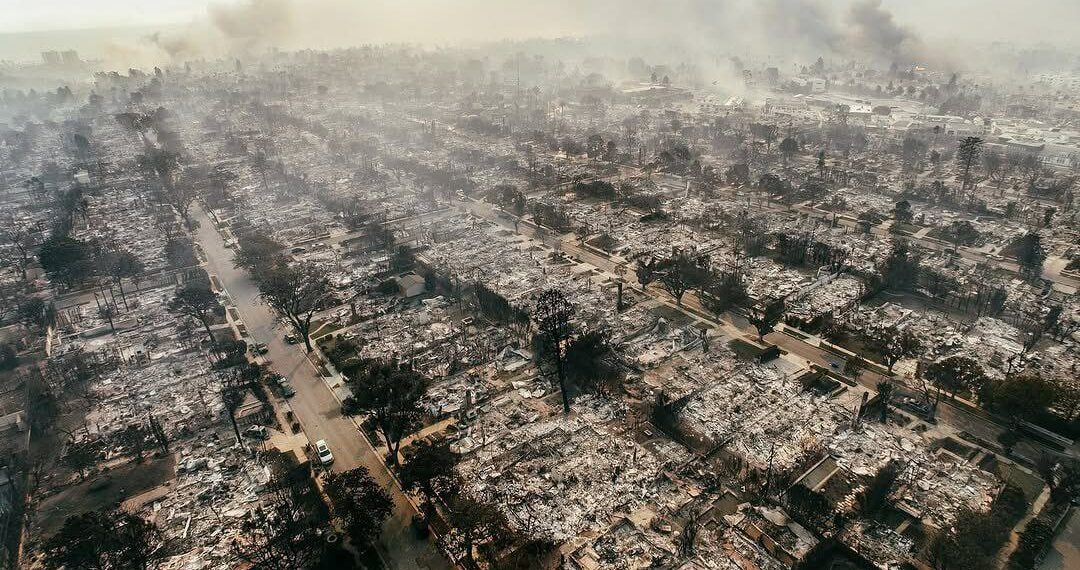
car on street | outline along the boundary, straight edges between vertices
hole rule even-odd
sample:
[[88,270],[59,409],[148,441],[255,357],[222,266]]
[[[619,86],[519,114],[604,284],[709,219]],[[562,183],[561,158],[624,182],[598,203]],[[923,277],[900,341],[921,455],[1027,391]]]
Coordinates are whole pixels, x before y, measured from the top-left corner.
[[316,453],[321,464],[325,466],[328,466],[333,463],[334,457],[325,440],[318,440],[315,444]]
[[285,376],[279,375],[273,379],[279,388],[279,390],[283,397],[290,398],[295,395],[295,391],[288,379]]
[[411,523],[411,527],[414,534],[418,539],[426,539],[430,534],[430,528],[428,522],[423,514],[417,513],[412,516]]
[[266,343],[257,343],[253,345],[252,349],[256,354],[263,355],[267,354],[269,350]]
[[296,335],[292,334],[287,334],[284,338],[286,343],[292,345],[297,344],[301,341]]
[[924,417],[929,415],[931,408],[924,402],[911,397],[900,397],[897,402],[898,407],[904,408],[909,411]]

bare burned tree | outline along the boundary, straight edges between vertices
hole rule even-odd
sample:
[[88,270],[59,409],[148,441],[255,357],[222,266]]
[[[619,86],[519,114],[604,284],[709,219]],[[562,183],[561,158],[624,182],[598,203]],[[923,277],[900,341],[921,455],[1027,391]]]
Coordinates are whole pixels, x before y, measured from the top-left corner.
[[0,262],[13,267],[20,275],[24,282],[27,278],[27,269],[34,256],[33,250],[36,240],[27,227],[22,225],[12,224],[0,233]]
[[241,406],[247,394],[250,384],[235,368],[218,372],[222,383],[220,394],[225,410],[229,417],[237,442],[241,447],[245,447],[236,417],[236,413]]
[[126,311],[129,307],[126,298],[126,293],[123,287],[123,280],[134,278],[143,273],[144,269],[144,265],[140,259],[134,254],[126,250],[119,250],[117,251],[108,253],[105,260],[105,271],[117,286],[121,294],[122,301]]

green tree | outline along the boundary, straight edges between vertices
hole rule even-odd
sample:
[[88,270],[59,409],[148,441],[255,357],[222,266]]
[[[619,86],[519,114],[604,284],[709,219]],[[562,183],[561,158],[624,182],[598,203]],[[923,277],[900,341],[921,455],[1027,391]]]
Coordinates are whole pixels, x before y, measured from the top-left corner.
[[130,279],[142,274],[144,270],[144,265],[140,259],[134,254],[129,251],[123,250],[112,252],[105,254],[104,265],[105,270],[119,289],[126,310],[129,308],[126,300],[126,294],[123,287],[123,279]]
[[1042,244],[1041,235],[1036,231],[1029,231],[1019,239],[1016,251],[1016,258],[1019,265],[1021,274],[1029,279],[1035,279],[1041,276],[1044,261],[1046,257],[1046,253]]
[[799,149],[799,145],[797,140],[791,137],[785,137],[780,143],[779,148],[785,165],[789,162],[794,155],[798,153]]
[[95,273],[95,267],[93,249],[89,243],[63,236],[58,237],[54,236],[44,242],[39,253],[39,258],[43,269],[52,277],[61,283],[69,287],[86,280]]
[[989,395],[989,402],[994,410],[1010,419],[1014,426],[1023,421],[1028,421],[1044,412],[1057,398],[1058,390],[1056,386],[1035,373],[1030,373],[1019,375],[1014,375],[992,384]]
[[397,465],[401,439],[416,428],[421,416],[419,403],[429,384],[424,377],[413,370],[383,360],[367,360],[353,364],[343,372],[353,393],[354,401],[358,409],[370,413],[375,426],[386,443],[392,464]]
[[453,453],[448,442],[433,443],[423,440],[412,445],[407,451],[407,460],[400,470],[400,477],[405,488],[421,490],[428,499],[436,496],[442,487],[450,483],[454,477],[454,466],[458,460],[457,454]]
[[856,354],[846,360],[843,373],[849,376],[853,379],[857,380],[862,371],[866,368],[867,364],[866,360],[861,356]]
[[971,185],[972,170],[978,164],[982,146],[984,141],[980,137],[969,136],[961,140],[956,154],[956,158],[960,172],[960,178],[962,183],[961,192],[966,191]]
[[728,310],[743,303],[749,298],[746,289],[745,283],[740,273],[736,271],[713,273],[707,278],[707,282],[700,289],[699,299],[703,307],[719,318]]
[[252,271],[277,265],[281,263],[281,255],[285,247],[263,231],[257,230],[242,234],[237,239],[238,250],[234,256],[234,265]]
[[[261,570],[293,570],[313,567],[322,557],[326,549],[324,529],[316,515],[303,501],[299,493],[288,489],[273,490],[270,500],[248,511],[240,526],[241,533],[233,539],[230,550],[233,557],[253,568]],[[280,487],[279,483],[271,484]]]
[[620,386],[624,375],[615,360],[615,354],[610,339],[610,332],[606,329],[597,329],[585,333],[571,340],[566,347],[564,358],[568,378],[581,389],[604,395],[610,395]]
[[654,282],[658,276],[658,260],[651,258],[644,260],[638,260],[634,269],[636,277],[644,292],[650,283]]
[[701,286],[708,281],[708,257],[686,252],[679,252],[671,257],[660,261],[656,267],[660,282],[681,307],[683,295],[687,291]]
[[54,323],[55,319],[55,307],[51,304],[38,297],[28,297],[18,305],[15,316],[18,321],[28,328],[44,328]]
[[974,245],[981,240],[981,234],[971,222],[966,220],[955,220],[943,229],[943,233],[945,238],[952,243],[958,246],[967,246]]
[[911,170],[925,155],[929,145],[924,141],[920,139],[911,137],[905,137],[901,145],[901,151],[902,165],[905,171]]
[[906,240],[895,240],[889,255],[879,269],[882,275],[885,286],[895,290],[912,290],[917,283],[921,260],[919,254],[911,249]]
[[958,392],[978,392],[987,379],[981,366],[973,359],[962,356],[952,356],[933,363],[926,368],[924,375],[935,389],[934,406],[935,410],[942,393],[948,394],[949,398],[953,399]]
[[880,329],[872,333],[869,340],[873,347],[888,367],[888,374],[892,374],[893,366],[901,359],[917,355],[921,348],[921,343],[916,335],[908,329],[900,329],[893,326]]
[[910,203],[906,200],[901,200],[894,205],[894,219],[897,224],[911,224],[914,216]]
[[136,462],[142,461],[145,450],[148,434],[144,426],[137,424],[130,424],[117,434],[120,444],[130,452],[135,458]]
[[1015,429],[1006,429],[996,436],[997,441],[1002,445],[1005,455],[1007,456],[1011,455],[1013,448],[1022,438],[1019,432]]
[[511,537],[505,516],[494,506],[467,495],[460,495],[450,502],[448,513],[451,525],[461,536],[465,557],[469,562],[471,568],[478,568],[474,552],[476,544],[490,540],[497,542],[505,541]]
[[558,289],[548,289],[539,295],[532,317],[537,322],[539,339],[555,362],[558,383],[562,396],[564,412],[570,413],[569,396],[566,386],[566,378],[564,368],[564,352],[565,344],[572,336],[573,331],[570,321],[575,312],[574,306]]
[[236,174],[227,168],[221,165],[216,165],[209,173],[207,177],[208,185],[211,192],[210,196],[215,203],[230,199],[229,187],[233,185],[239,177]]
[[327,479],[325,488],[335,515],[345,523],[345,528],[354,546],[359,548],[370,547],[378,536],[385,520],[393,510],[393,504],[388,493],[379,486],[365,467],[358,467],[339,474],[330,474]]
[[412,268],[416,261],[415,255],[412,249],[406,245],[400,245],[395,253],[390,257],[390,266],[393,271],[401,271]]
[[261,298],[287,320],[297,334],[301,336],[308,352],[313,350],[310,337],[311,331],[311,321],[315,313],[324,307],[332,296],[334,289],[326,269],[313,263],[302,263],[295,267],[282,264],[261,270],[256,273]]
[[1028,522],[1023,532],[1019,535],[1017,548],[1010,560],[1009,568],[1028,569],[1035,569],[1039,558],[1054,536],[1054,527],[1052,522],[1045,517],[1036,517]]
[[88,471],[92,469],[96,464],[99,457],[99,453],[93,445],[83,442],[69,444],[65,449],[62,458],[62,463],[71,470],[75,471],[80,481],[85,479]]
[[19,358],[16,349],[10,344],[4,343],[6,344],[0,344],[0,371],[7,371],[15,369],[19,363]]
[[194,244],[190,238],[185,235],[181,236],[174,236],[167,239],[164,247],[166,259],[170,267],[177,269],[190,267],[198,264],[198,258],[195,253]]
[[168,307],[170,311],[175,313],[193,318],[202,324],[212,345],[216,342],[210,326],[215,314],[222,314],[224,310],[217,297],[206,285],[194,284],[185,287],[176,292]]
[[494,189],[494,196],[496,204],[518,217],[520,217],[525,214],[527,201],[525,196],[516,186],[508,184],[499,184]]
[[881,412],[880,419],[883,424],[887,421],[888,411],[895,391],[895,387],[889,380],[885,379],[878,382],[876,386],[877,388],[879,403]]

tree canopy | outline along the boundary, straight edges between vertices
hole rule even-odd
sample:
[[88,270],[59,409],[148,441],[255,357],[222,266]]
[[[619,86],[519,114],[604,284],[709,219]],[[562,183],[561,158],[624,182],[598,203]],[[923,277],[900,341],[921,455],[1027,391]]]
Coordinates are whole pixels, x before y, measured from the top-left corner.
[[207,286],[200,284],[187,286],[177,291],[169,305],[169,310],[175,313],[193,318],[202,324],[211,342],[215,341],[210,325],[214,314],[223,313],[223,309],[217,297]]
[[418,424],[421,414],[418,405],[427,388],[428,380],[414,370],[383,360],[365,360],[354,364],[343,371],[352,390],[355,404],[358,408],[371,414],[374,423],[387,445],[391,462],[397,463],[401,439],[413,431]]
[[43,548],[43,564],[46,569],[125,570],[146,570],[156,560],[162,557],[161,545],[163,540],[160,531],[142,518],[124,511],[95,511],[68,517],[59,531],[45,542]]
[[326,484],[326,493],[330,499],[334,514],[344,521],[346,530],[355,547],[370,546],[380,533],[383,521],[392,513],[393,504],[388,493],[380,487],[364,467],[358,467],[342,473],[329,475]]
[[44,242],[39,253],[39,258],[43,269],[52,277],[64,285],[71,286],[89,278],[96,272],[95,259],[95,249],[90,243],[63,236],[53,236]]
[[284,246],[265,233],[259,230],[241,234],[237,239],[238,249],[234,256],[234,264],[238,267],[242,267],[251,271],[261,268],[267,268],[279,263]]
[[573,305],[558,289],[548,289],[539,295],[532,315],[538,326],[538,339],[555,361],[557,372],[557,379],[563,398],[564,412],[569,413],[570,407],[566,384],[564,356],[564,343],[571,338],[573,332],[570,320],[576,311]]
[[454,476],[454,467],[458,459],[457,455],[451,451],[449,443],[445,442],[433,443],[426,441],[419,441],[406,450],[408,458],[400,471],[400,476],[403,484],[408,488],[422,490],[426,496],[431,497],[437,493],[442,485],[450,483]]
[[294,330],[303,340],[308,353],[312,351],[310,336],[311,321],[315,313],[322,308],[332,295],[333,289],[327,269],[313,263],[301,263],[294,267],[283,264],[277,265],[257,271],[256,276],[262,299],[284,317]]

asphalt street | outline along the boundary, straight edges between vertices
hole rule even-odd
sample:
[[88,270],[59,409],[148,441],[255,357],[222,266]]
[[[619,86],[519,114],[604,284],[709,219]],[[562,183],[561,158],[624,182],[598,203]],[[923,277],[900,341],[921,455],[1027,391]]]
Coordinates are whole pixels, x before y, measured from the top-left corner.
[[257,285],[245,270],[235,268],[232,261],[233,253],[224,243],[209,217],[202,211],[193,208],[193,216],[200,224],[196,237],[207,259],[206,269],[211,275],[215,275],[228,293],[251,337],[247,342],[265,342],[270,350],[266,355],[274,371],[288,377],[297,394],[287,401],[310,441],[325,440],[336,458],[331,470],[341,472],[363,465],[388,492],[394,501],[394,510],[383,529],[380,552],[388,566],[395,569],[447,569],[453,567],[429,540],[416,540],[410,526],[416,509],[400,489],[379,458],[379,454],[359,430],[352,419],[341,414],[340,405],[306,356],[303,345],[289,345],[283,339],[289,331],[279,324],[275,314],[259,298]]

